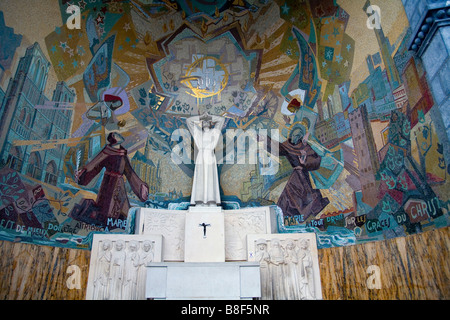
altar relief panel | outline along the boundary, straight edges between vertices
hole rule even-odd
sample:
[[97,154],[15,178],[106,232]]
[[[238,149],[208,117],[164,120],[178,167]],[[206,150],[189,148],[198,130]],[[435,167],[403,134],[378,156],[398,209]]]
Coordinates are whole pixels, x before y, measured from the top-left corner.
[[270,234],[248,235],[248,261],[256,261],[260,263],[261,281],[262,300],[313,300],[322,299],[322,294],[320,278],[316,238],[315,233],[304,233],[302,234]]
[[[223,210],[225,227],[225,257],[226,261],[245,261],[247,258],[247,234],[254,234],[277,233],[275,214],[269,207],[253,207],[236,210]],[[163,261],[184,261],[185,229],[186,214],[190,213],[186,210],[168,210],[145,208],[139,208],[136,213],[136,222],[135,233],[148,235],[153,234],[161,234],[164,240],[163,247]]]
[[141,300],[145,298],[146,267],[148,263],[155,262],[161,262],[162,252],[162,235],[111,235],[95,234],[93,240],[87,290],[86,295],[86,300]]

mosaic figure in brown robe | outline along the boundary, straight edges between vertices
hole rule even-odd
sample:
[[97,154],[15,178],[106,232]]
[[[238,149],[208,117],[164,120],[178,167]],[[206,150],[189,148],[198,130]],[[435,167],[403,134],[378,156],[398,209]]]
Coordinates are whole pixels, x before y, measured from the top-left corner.
[[[313,171],[319,169],[321,161],[321,157],[314,151],[304,138],[306,129],[302,126],[298,126],[290,132],[289,139],[282,143],[278,144],[278,152],[279,156],[285,156],[294,169],[285,187],[278,200],[277,204],[281,209],[284,216],[293,216],[302,215],[303,221],[312,215],[314,216],[321,212],[329,203],[328,198],[323,198],[319,189],[313,189],[309,175],[309,171]],[[267,136],[267,148],[269,152],[272,144],[271,139]]]
[[127,150],[120,145],[123,139],[118,133],[111,132],[107,138],[109,144],[102,150],[88,163],[77,174],[78,180],[78,184],[84,186],[88,184],[105,168],[103,179],[95,202],[90,199],[84,199],[82,203],[70,214],[74,218],[88,223],[106,225],[108,218],[126,220],[130,206],[125,187],[124,175],[125,176],[133,192],[138,196],[139,200],[145,202],[148,198],[148,185],[139,178],[132,168],[127,155]]

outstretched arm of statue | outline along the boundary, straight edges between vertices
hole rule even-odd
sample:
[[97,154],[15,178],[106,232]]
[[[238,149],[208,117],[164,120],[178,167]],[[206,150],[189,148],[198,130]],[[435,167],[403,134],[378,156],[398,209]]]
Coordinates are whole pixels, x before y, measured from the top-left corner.
[[215,122],[214,129],[222,130],[222,128],[225,122],[225,118],[220,116],[213,115],[211,116],[211,120],[214,124]]
[[214,139],[214,145],[216,146],[221,136],[222,128],[225,122],[225,118],[218,116],[216,116],[212,115],[210,120],[214,125],[212,129],[217,132],[213,135]]

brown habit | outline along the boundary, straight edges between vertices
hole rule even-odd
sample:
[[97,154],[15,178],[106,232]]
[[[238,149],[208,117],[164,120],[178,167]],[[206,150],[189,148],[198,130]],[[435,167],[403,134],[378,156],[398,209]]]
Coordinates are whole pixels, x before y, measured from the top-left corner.
[[117,149],[107,145],[98,155],[81,170],[78,182],[81,185],[87,185],[93,178],[99,174],[103,167],[106,169],[98,194],[97,199],[94,205],[95,210],[89,210],[89,220],[95,220],[102,223],[106,223],[108,218],[117,219],[126,219],[130,206],[125,188],[124,175],[128,181],[134,193],[138,196],[141,201],[146,201],[148,197],[148,185],[140,179],[131,167],[127,154],[127,150],[121,146]]

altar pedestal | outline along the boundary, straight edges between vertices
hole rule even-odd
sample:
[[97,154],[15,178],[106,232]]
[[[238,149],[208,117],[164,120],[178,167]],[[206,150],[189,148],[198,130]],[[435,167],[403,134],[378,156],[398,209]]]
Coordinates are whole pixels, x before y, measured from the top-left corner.
[[146,299],[249,299],[261,297],[260,271],[258,262],[247,262],[247,234],[257,231],[268,233],[272,230],[271,223],[271,210],[267,207],[236,210],[224,210],[220,207],[212,206],[197,206],[182,210],[162,210],[141,208],[136,214],[135,232],[142,235],[151,234],[162,234],[164,246],[163,250],[164,262],[158,263],[151,263],[147,265]]
[[[254,207],[239,209],[223,210],[219,207],[190,207],[189,210],[175,210],[144,208],[136,208],[135,215],[135,234],[143,235],[150,234],[159,234],[163,236],[163,261],[172,262],[182,262],[186,261],[185,253],[186,247],[186,241],[191,238],[186,236],[186,219],[188,215],[203,212],[203,213],[218,214],[222,212],[224,221],[225,259],[220,261],[247,261],[247,235],[252,234],[271,234],[278,233],[276,214],[274,208],[267,206],[265,207]],[[192,232],[203,232],[199,226],[194,224]],[[210,227],[206,227],[206,232],[207,238],[211,233]]]
[[220,207],[213,208],[209,207],[192,207],[186,215],[185,220],[185,239],[184,262],[225,262],[225,241],[224,218],[224,214]]
[[259,263],[255,262],[200,263],[189,263],[164,262],[160,263],[151,263],[147,265],[146,296],[147,299],[162,299],[175,300],[180,299],[184,300],[207,299],[227,300],[250,299],[261,297],[260,274]]
[[108,299],[116,300],[121,299],[245,299],[260,298],[264,300],[287,300],[322,299],[316,236],[314,233],[297,233],[277,234],[272,212],[269,207],[261,207],[230,210],[223,210],[219,207],[192,207],[187,210],[164,210],[141,208],[136,208],[135,235],[94,234],[86,298],[95,300]]

